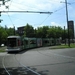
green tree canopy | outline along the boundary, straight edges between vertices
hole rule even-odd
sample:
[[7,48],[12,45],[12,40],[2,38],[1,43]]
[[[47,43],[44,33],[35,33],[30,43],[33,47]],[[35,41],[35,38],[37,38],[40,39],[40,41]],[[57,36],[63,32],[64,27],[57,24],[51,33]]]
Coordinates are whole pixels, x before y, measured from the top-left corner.
[[4,28],[0,26],[0,46],[1,44],[6,42],[6,39],[8,35],[5,29],[6,28]]
[[30,25],[27,23],[27,25],[26,25],[24,30],[26,31],[24,32],[26,37],[34,37],[34,28]]

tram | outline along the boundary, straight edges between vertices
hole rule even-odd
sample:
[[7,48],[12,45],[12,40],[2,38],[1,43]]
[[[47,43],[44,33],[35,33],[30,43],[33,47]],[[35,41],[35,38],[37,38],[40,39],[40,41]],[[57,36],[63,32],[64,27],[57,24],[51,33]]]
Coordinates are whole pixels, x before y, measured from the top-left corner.
[[23,50],[28,49],[39,47],[45,46],[49,46],[61,44],[60,39],[56,39],[56,40],[52,38],[30,38],[26,37],[22,38],[19,36],[8,36],[7,39],[7,47],[6,51],[9,52],[15,51],[19,51]]

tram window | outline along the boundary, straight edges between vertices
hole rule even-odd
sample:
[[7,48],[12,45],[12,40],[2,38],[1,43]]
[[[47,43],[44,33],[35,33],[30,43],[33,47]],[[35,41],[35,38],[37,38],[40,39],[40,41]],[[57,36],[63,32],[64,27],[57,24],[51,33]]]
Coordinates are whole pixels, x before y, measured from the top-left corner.
[[21,41],[21,45],[23,45],[23,41]]
[[47,40],[45,40],[44,43],[49,43],[49,41]]
[[30,44],[36,44],[36,41],[34,40],[30,40]]
[[54,40],[52,40],[52,43],[54,43]]
[[25,40],[25,44],[27,45],[28,44],[28,40]]
[[16,46],[16,38],[8,38],[8,45],[9,47],[13,47]]
[[21,44],[21,41],[19,39],[18,41],[18,46],[22,45]]

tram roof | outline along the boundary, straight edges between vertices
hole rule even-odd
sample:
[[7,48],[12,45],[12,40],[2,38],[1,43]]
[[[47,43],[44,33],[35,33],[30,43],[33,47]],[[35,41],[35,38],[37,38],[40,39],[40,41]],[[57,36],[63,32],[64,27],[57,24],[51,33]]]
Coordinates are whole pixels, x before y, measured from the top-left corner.
[[20,36],[9,36],[6,38],[20,38]]

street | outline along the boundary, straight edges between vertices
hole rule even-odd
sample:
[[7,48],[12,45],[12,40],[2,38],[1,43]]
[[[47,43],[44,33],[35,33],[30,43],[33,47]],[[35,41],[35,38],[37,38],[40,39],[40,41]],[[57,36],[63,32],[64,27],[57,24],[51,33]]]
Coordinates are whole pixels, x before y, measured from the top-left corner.
[[75,48],[69,49],[57,49],[53,50],[49,49],[51,47],[40,47],[42,48],[31,49],[27,51],[15,52],[17,53],[13,52],[15,53],[9,53],[9,54],[6,52],[2,54],[1,52],[0,55],[0,75],[75,75]]

